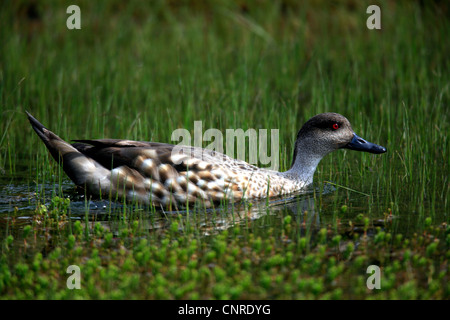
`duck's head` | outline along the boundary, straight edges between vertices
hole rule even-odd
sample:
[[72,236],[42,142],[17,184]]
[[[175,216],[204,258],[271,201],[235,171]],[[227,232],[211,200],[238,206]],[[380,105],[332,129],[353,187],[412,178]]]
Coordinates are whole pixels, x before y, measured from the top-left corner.
[[386,152],[386,148],[376,144],[367,141],[355,134],[348,119],[341,115],[336,113],[323,113],[313,117],[305,123],[299,132],[297,138],[297,142],[302,142],[303,147],[307,147],[316,154],[320,154],[324,155],[338,149],[345,148],[359,151],[363,151],[378,154]]
[[297,136],[296,145],[294,151],[294,156],[291,170],[302,172],[310,179],[312,179],[312,174],[319,161],[327,154],[333,151],[344,148],[354,150],[368,152],[378,154],[386,152],[386,148],[367,141],[355,134],[348,119],[341,115],[336,113],[323,113],[313,117],[304,124]]

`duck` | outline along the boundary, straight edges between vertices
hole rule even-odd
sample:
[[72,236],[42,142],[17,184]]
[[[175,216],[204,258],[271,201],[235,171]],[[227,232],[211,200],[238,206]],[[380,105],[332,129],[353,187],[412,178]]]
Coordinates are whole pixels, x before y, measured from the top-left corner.
[[378,154],[386,153],[386,148],[363,139],[354,132],[348,119],[340,114],[331,112],[318,114],[310,119],[302,126],[297,135],[294,148],[292,163],[289,169],[283,172],[257,167],[246,162],[209,149],[155,142],[137,141],[122,139],[71,140],[75,143],[66,142],[39,122],[30,113],[26,112],[29,122],[54,159],[62,166],[63,170],[76,186],[81,187],[87,194],[97,197],[106,197],[162,207],[176,206],[185,207],[199,203],[208,208],[226,201],[238,202],[248,200],[277,197],[303,190],[312,184],[314,173],[321,159],[328,154],[339,149],[347,149]]

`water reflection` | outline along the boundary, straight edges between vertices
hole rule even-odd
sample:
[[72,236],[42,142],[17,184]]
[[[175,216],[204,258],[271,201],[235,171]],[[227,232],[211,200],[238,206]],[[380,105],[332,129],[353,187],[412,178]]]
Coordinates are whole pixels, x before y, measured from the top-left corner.
[[[139,226],[141,230],[152,231],[168,229],[173,221],[178,221],[178,230],[182,232],[188,228],[192,228],[204,237],[238,225],[247,228],[251,226],[259,228],[278,227],[282,216],[292,215],[301,225],[307,229],[320,227],[320,218],[315,209],[315,197],[313,189],[277,199],[246,202],[235,205],[223,206],[216,208],[194,208],[187,210],[178,210],[170,211],[162,209],[152,211],[150,208],[141,208],[127,204],[119,204],[106,201],[90,201],[86,203],[82,201],[75,201],[71,203],[71,219],[88,220],[93,223],[98,223],[115,234],[119,232],[123,221],[139,220]],[[85,216],[88,210],[90,216]]]

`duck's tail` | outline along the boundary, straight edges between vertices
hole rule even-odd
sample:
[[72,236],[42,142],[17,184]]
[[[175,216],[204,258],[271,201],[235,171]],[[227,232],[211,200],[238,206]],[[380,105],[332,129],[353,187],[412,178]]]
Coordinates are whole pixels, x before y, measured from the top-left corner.
[[[29,113],[26,112],[31,125],[34,130],[44,143],[54,159],[61,165],[64,171],[75,184],[79,186],[86,186],[86,184],[91,184],[93,178],[98,175],[100,171],[107,170],[92,159],[86,156],[70,144],[62,139],[43,125]],[[102,172],[102,174],[107,174],[107,172]]]

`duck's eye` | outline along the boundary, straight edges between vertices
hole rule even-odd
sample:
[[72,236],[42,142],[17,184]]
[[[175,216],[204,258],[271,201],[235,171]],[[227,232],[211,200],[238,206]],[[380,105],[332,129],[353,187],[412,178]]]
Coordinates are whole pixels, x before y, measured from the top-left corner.
[[338,123],[334,123],[332,126],[333,130],[335,130],[339,129],[339,124]]

